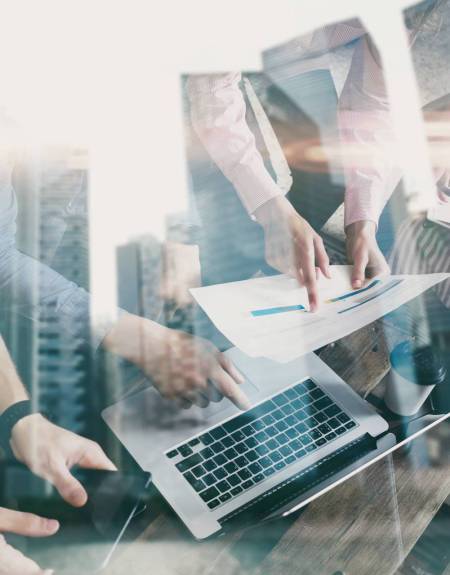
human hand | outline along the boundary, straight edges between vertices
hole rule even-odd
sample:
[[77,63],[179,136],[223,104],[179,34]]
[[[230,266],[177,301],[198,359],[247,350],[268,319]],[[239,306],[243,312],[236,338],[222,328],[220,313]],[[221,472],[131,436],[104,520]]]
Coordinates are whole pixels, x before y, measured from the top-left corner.
[[108,458],[98,444],[53,424],[39,414],[34,414],[23,418],[14,425],[10,441],[12,450],[16,458],[24,464],[37,475],[50,482],[56,487],[62,498],[72,505],[79,507],[83,506],[87,500],[87,493],[79,481],[70,473],[70,469],[76,465],[84,468],[108,470],[116,470],[115,466]]
[[181,399],[182,406],[187,407],[193,403],[205,408],[214,397],[212,393],[215,389],[241,409],[247,409],[250,405],[248,399],[238,385],[244,382],[242,377],[227,357],[218,351],[210,342],[183,332],[166,328],[147,319],[126,313],[117,323],[106,336],[103,342],[104,347],[134,363],[150,378],[155,386],[164,397]]
[[313,229],[304,218],[300,216],[285,197],[277,197],[264,204],[254,212],[255,217],[263,228],[265,239],[265,255],[267,263],[281,272],[296,277],[300,285],[305,285],[311,311],[315,311],[319,303],[317,281],[319,270],[325,277],[330,278],[329,261],[322,239]]
[[349,262],[353,263],[351,282],[354,289],[362,287],[365,279],[375,276],[389,274],[390,269],[381,251],[378,246],[376,238],[376,224],[371,221],[359,221],[349,225],[346,229],[347,241],[347,254]]
[[[32,537],[47,537],[56,533],[59,528],[59,523],[55,520],[44,518],[33,514],[20,512],[0,507],[0,533],[12,533]],[[33,561],[7,543],[3,535],[0,535],[0,575],[51,575],[52,571],[48,570],[44,571]]]

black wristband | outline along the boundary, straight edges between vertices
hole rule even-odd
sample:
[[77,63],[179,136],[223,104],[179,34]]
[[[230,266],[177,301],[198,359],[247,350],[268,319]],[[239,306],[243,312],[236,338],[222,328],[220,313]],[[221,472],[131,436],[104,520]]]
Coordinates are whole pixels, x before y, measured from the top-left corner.
[[23,418],[36,412],[32,407],[31,401],[26,400],[10,405],[3,413],[0,417],[0,444],[7,453],[11,453],[10,442],[12,430],[17,422]]

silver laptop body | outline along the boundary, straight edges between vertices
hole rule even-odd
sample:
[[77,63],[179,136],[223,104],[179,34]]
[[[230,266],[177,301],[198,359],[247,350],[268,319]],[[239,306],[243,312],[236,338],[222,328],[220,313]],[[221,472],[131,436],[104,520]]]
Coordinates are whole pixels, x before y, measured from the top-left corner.
[[[313,352],[286,364],[281,364],[262,358],[250,358],[235,347],[225,352],[246,378],[244,388],[254,407],[272,405],[272,398],[285,398],[284,390],[303,388],[301,383],[310,380],[354,422],[353,426],[327,442],[292,462],[292,455],[284,461],[291,461],[281,469],[281,463],[274,463],[274,471],[263,479],[257,474],[258,481],[235,496],[230,495],[234,488],[207,502],[203,500],[208,488],[216,493],[217,484],[197,492],[186,479],[183,472],[191,477],[196,468],[183,469],[184,459],[197,460],[206,448],[198,437],[211,437],[209,431],[217,428],[220,423],[221,430],[235,425],[236,417],[242,413],[226,399],[203,410],[194,406],[187,410],[174,411],[173,404],[164,399],[151,387],[121,400],[102,412],[104,420],[144,470],[151,472],[154,484],[197,539],[206,538],[222,529],[225,519],[237,515],[256,501],[264,502],[265,495],[274,493],[280,486],[287,485],[293,477],[300,477],[304,471],[314,469],[319,463],[348,448],[367,435],[376,438],[388,431],[388,424],[369,404],[360,397]],[[320,492],[321,482],[313,490],[308,489],[289,503],[288,508],[298,508]],[[178,451],[179,446],[191,453],[184,457]],[[232,465],[240,474],[244,473],[242,465]],[[203,483],[207,475],[197,478]],[[329,488],[329,480],[322,485]],[[286,513],[286,501],[282,512]]]

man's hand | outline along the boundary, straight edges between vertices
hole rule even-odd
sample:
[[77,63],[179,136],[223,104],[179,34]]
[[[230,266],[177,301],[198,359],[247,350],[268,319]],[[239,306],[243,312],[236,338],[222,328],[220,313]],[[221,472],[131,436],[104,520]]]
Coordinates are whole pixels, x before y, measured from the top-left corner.
[[350,225],[346,228],[347,242],[347,255],[349,260],[353,265],[351,282],[354,289],[361,288],[366,278],[382,275],[389,274],[390,270],[388,265],[383,255],[378,246],[376,238],[376,224],[371,221],[359,221]]
[[83,506],[87,500],[87,494],[80,482],[70,473],[70,469],[75,465],[85,468],[108,470],[116,470],[115,466],[108,458],[98,444],[53,424],[39,414],[34,414],[23,418],[14,425],[12,432],[11,447],[16,458],[23,463],[32,471],[39,476],[51,482],[56,488],[64,500],[77,507]]
[[312,228],[305,219],[300,216],[285,197],[277,197],[265,203],[255,211],[255,217],[263,228],[265,237],[265,256],[268,264],[283,273],[289,274],[297,278],[298,282],[306,287],[311,311],[315,311],[319,303],[318,296],[317,279],[319,271],[326,277],[330,279],[329,260],[321,238]]
[[[36,515],[6,509],[0,507],[0,533],[12,533],[32,537],[47,537],[56,533],[59,529],[59,525],[57,521],[40,517]],[[42,571],[36,563],[8,544],[2,535],[0,535],[0,575],[50,575],[51,571]]]
[[[186,408],[193,402],[204,408],[214,397],[214,388],[242,409],[250,408],[249,400],[239,387],[244,380],[231,362],[210,343],[203,339],[180,331],[169,329],[149,320],[130,314],[125,314],[105,337],[103,344],[105,348],[136,364],[146,373],[163,396],[169,398],[180,398]],[[211,389],[210,381],[215,387]]]

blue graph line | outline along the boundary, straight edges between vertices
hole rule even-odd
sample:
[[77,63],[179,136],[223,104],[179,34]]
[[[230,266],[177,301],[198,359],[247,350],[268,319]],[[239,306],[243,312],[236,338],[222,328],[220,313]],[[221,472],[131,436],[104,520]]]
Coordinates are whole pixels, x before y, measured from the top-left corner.
[[356,304],[342,310],[338,311],[338,314],[341,314],[361,306],[371,301],[390,290],[402,282],[404,280],[393,280],[387,284],[381,289],[371,296],[366,298],[362,301]]
[[290,305],[288,306],[283,306],[261,309],[251,311],[251,315],[255,317],[283,313],[291,311],[301,311],[306,309],[303,305]]

